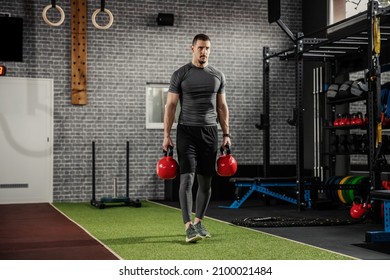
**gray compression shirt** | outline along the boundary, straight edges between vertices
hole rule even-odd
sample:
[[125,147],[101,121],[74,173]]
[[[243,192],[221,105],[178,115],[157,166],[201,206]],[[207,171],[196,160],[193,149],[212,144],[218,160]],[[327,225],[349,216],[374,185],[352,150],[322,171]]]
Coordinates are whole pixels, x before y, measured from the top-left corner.
[[177,94],[180,94],[180,100],[181,110],[178,123],[191,126],[209,126],[217,124],[216,94],[223,94],[225,90],[225,79],[224,74],[215,68],[209,65],[204,68],[199,68],[191,63],[188,63],[173,73],[170,83],[169,92]]

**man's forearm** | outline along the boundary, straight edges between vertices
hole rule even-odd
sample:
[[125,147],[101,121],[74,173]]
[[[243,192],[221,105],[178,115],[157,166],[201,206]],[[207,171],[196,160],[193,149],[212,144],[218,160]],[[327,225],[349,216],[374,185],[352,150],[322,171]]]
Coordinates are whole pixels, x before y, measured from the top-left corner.
[[225,105],[220,108],[219,107],[218,113],[220,125],[223,132],[223,134],[229,134],[229,114],[228,107]]
[[174,106],[170,105],[172,106],[168,106],[165,108],[164,121],[164,137],[169,137],[170,135],[171,129],[174,121],[176,109],[175,106]]

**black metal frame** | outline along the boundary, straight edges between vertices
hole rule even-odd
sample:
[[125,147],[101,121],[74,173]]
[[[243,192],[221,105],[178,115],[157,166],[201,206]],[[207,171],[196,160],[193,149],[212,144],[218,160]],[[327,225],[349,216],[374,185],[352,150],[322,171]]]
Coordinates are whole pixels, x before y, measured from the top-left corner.
[[[367,111],[369,119],[368,131],[369,147],[368,164],[371,190],[381,189],[381,172],[378,166],[378,155],[380,147],[376,146],[377,132],[377,126],[380,122],[380,99],[381,81],[380,77],[381,67],[378,54],[373,53],[373,29],[374,17],[380,18],[381,37],[383,42],[390,41],[390,6],[380,7],[378,1],[368,1],[367,10],[366,11],[316,31],[308,35],[297,34],[293,47],[277,52],[272,52],[269,46],[263,48],[263,113],[261,117],[261,123],[258,128],[264,130],[263,145],[263,152],[264,176],[267,177],[270,163],[269,154],[270,143],[269,104],[270,91],[269,87],[270,59],[275,58],[290,60],[295,60],[296,66],[296,107],[294,113],[296,132],[296,157],[298,197],[299,201],[298,206],[300,210],[304,206],[304,183],[303,114],[303,64],[304,60],[310,60],[334,63],[337,71],[349,70],[354,71],[368,69],[369,90],[367,100]],[[385,54],[380,58],[390,64],[390,56]],[[326,32],[328,34],[326,38],[321,38],[316,35]],[[286,26],[281,26],[286,33]],[[386,46],[390,48],[390,43]]]
[[100,209],[103,209],[108,206],[128,206],[141,207],[142,203],[138,199],[134,200],[130,199],[129,194],[129,141],[126,142],[126,195],[118,197],[103,197],[97,201],[96,196],[96,163],[95,165],[96,158],[95,153],[96,155],[96,149],[95,140],[92,143],[92,197],[90,201],[91,205]]
[[[263,130],[263,177],[270,177],[270,126],[269,117],[270,111],[269,98],[270,94],[269,85],[269,77],[270,59],[263,59],[263,112],[260,116],[260,123],[255,125],[257,129]],[[270,53],[270,49],[267,47],[263,47],[263,57],[268,57]]]

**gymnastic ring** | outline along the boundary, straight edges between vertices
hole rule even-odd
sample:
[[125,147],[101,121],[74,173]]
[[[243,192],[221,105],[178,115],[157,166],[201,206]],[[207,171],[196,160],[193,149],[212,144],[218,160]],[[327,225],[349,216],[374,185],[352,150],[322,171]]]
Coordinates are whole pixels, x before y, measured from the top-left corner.
[[55,23],[50,21],[47,17],[47,11],[52,7],[53,7],[52,5],[48,5],[43,9],[42,16],[43,18],[46,23],[51,26],[59,26],[64,22],[65,18],[65,14],[63,10],[60,6],[56,5],[55,6],[55,7],[59,12],[61,16],[61,17],[59,21]]
[[113,22],[113,15],[108,9],[104,9],[103,11],[109,15],[109,20],[108,24],[104,26],[99,26],[101,25],[97,24],[96,19],[97,14],[101,11],[101,9],[96,9],[93,14],[92,17],[92,22],[95,27],[99,29],[106,29],[110,28]]

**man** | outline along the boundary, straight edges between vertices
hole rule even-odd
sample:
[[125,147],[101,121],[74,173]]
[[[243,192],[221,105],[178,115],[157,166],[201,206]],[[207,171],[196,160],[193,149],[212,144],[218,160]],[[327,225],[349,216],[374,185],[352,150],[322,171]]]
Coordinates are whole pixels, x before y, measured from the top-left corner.
[[[217,121],[220,125],[223,133],[222,146],[231,145],[229,130],[229,112],[225,97],[225,78],[223,73],[208,64],[211,42],[209,37],[204,34],[199,34],[194,37],[191,48],[192,52],[192,61],[175,71],[172,75],[165,108],[163,149],[167,150],[168,146],[174,147],[170,134],[175,115],[176,107],[180,100],[181,109],[178,122],[176,138],[178,157],[180,169],[180,178],[179,197],[186,234],[186,242],[194,242],[211,236],[202,223],[211,195],[211,180],[215,167],[218,145],[218,134]],[[193,203],[192,188],[196,173],[198,183],[198,188],[195,205],[196,209],[194,222],[192,222],[192,207]]]

